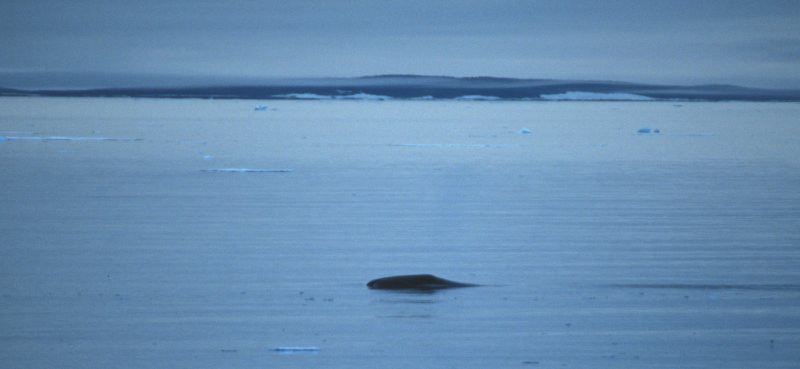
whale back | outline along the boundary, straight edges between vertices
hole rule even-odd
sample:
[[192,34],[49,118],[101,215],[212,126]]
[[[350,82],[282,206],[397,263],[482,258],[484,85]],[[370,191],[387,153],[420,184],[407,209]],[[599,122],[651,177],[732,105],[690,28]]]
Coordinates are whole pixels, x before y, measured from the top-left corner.
[[477,285],[452,281],[429,274],[419,274],[417,275],[406,275],[386,277],[373,280],[367,283],[367,286],[372,289],[399,289],[414,290],[435,290],[449,288],[469,287]]

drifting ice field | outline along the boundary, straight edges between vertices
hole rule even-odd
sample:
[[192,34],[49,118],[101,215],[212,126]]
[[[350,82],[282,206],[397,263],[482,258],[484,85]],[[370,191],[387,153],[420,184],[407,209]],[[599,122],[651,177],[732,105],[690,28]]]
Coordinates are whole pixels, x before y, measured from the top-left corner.
[[[394,101],[286,101],[0,98],[0,362],[10,368],[628,368],[797,368],[800,357],[800,104],[788,103]],[[367,290],[365,282],[386,275],[427,273],[484,286],[422,294]]]

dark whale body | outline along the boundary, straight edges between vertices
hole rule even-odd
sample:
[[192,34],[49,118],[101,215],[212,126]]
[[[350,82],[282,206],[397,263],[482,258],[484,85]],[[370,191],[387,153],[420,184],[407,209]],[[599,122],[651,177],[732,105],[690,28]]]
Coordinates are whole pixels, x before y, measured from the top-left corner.
[[428,274],[421,274],[419,275],[406,275],[386,277],[373,280],[366,284],[371,289],[408,290],[418,290],[427,291],[451,288],[472,287],[478,285],[451,281]]

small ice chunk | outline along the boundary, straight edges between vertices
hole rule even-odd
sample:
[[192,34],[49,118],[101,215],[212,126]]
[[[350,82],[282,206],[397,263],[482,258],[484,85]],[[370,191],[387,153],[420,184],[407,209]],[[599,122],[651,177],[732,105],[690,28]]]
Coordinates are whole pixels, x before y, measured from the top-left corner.
[[524,127],[517,133],[522,134],[531,134],[531,130],[527,128]]
[[265,105],[258,105],[253,109],[256,111],[265,111],[269,108]]
[[501,98],[496,96],[476,95],[463,95],[465,96],[458,97],[454,100],[463,101],[496,101],[501,100]]
[[647,134],[651,133],[651,129],[647,127],[643,127],[639,129],[638,129],[637,133],[642,134]]

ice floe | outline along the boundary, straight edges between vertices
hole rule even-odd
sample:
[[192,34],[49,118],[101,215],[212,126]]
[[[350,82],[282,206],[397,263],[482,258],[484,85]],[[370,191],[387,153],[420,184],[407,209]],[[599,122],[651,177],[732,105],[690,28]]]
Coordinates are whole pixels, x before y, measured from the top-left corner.
[[463,96],[458,97],[454,100],[463,101],[496,101],[501,100],[501,98],[496,96],[476,95],[465,95]]
[[[576,91],[568,91],[568,92],[552,94],[541,94],[538,98],[534,97],[520,98],[510,98],[509,100],[535,101],[539,100],[562,101],[651,101],[658,100],[647,96],[630,93],[615,92],[607,93]],[[350,93],[350,91],[337,91],[338,94],[328,95],[323,95],[315,93],[290,93],[286,94],[272,95],[272,98],[302,100],[356,100],[377,101],[394,100],[396,97],[361,92],[355,93]],[[477,95],[464,95],[453,98],[453,100],[460,101],[500,101],[508,99],[490,95]],[[425,95],[425,96],[398,98],[408,100],[436,100],[437,98],[431,95]]]
[[362,93],[358,93],[354,94],[346,95],[341,95],[333,96],[334,99],[343,100],[357,100],[380,101],[389,100],[393,98],[389,96]]
[[554,100],[558,101],[565,100],[586,101],[591,100],[610,101],[608,100],[629,101],[651,101],[656,99],[645,96],[628,93],[600,93],[592,92],[570,91],[565,93],[555,94],[543,94],[539,96],[545,100]]
[[227,173],[288,173],[293,171],[291,169],[279,168],[215,168],[213,169],[207,169],[203,170],[204,172]]
[[265,105],[258,105],[254,107],[255,112],[256,111],[265,111],[269,108]]
[[332,99],[332,96],[321,95],[312,93],[288,93],[290,94],[274,95],[271,97],[280,98],[290,99],[305,100],[327,100]]
[[382,95],[378,95],[359,92],[359,93],[343,95],[321,95],[313,93],[294,93],[278,95],[274,95],[271,97],[279,98],[303,100],[329,100],[333,99],[340,100],[354,100],[377,101],[391,100],[393,97]]
[[531,130],[527,128],[523,128],[518,131],[519,134],[531,134]]

